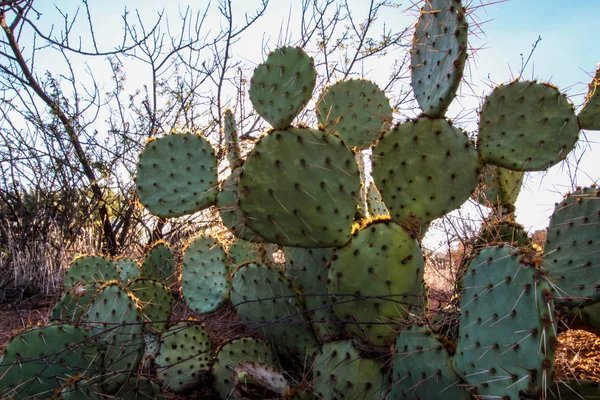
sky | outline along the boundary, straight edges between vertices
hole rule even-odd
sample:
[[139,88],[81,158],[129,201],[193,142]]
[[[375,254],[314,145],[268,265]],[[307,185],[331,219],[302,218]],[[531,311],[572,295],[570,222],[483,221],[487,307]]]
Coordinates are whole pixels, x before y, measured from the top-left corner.
[[[578,109],[581,105],[596,66],[600,61],[600,25],[596,22],[600,11],[600,0],[469,0],[472,34],[469,39],[472,48],[465,77],[466,84],[461,85],[459,98],[451,107],[447,116],[459,122],[464,118],[465,108],[472,116],[481,104],[481,98],[490,92],[494,85],[511,80],[518,76],[523,62],[529,57],[533,45],[538,42],[523,72],[523,79],[536,79],[553,83],[566,93]],[[528,173],[517,203],[517,220],[532,232],[546,227],[555,204],[576,185],[589,185],[600,180],[600,132],[582,132],[579,147],[566,162],[557,165],[546,172]],[[259,64],[265,57],[264,43],[268,49],[273,49],[287,26],[286,19],[291,16],[290,30],[297,28],[300,0],[272,0],[267,12],[260,24],[247,31],[235,48],[236,56],[253,64]],[[118,42],[124,1],[106,0],[101,2],[88,2],[97,22],[95,30],[106,49]],[[158,11],[164,8],[169,18],[173,18],[188,6],[195,10],[208,4],[207,0],[168,2],[152,0],[130,0],[126,2],[131,17],[136,8],[145,21],[149,22],[155,19]],[[409,26],[415,22],[415,9],[410,2],[399,2],[401,7],[385,9],[378,23],[396,27]],[[237,22],[260,1],[257,0],[233,0]],[[148,78],[146,67],[138,64],[136,73],[127,80],[132,89],[141,86]],[[389,75],[390,59],[383,59],[378,65],[370,67],[368,77],[376,77]],[[364,18],[369,2],[365,0],[348,0],[357,19]],[[206,28],[217,30],[221,21],[211,13]],[[49,2],[44,2],[39,10],[45,13],[56,13]],[[98,76],[107,71],[106,66],[97,65]],[[428,242],[433,246],[438,236],[432,235]],[[465,126],[468,130],[477,129],[472,123]],[[387,93],[392,99],[397,93]]]

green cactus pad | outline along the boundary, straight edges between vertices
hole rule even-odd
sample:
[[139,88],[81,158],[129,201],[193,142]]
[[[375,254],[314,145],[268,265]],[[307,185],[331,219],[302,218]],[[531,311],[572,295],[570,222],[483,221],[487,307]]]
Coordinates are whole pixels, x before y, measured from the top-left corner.
[[461,206],[476,188],[479,181],[479,172],[481,165],[476,151],[466,134],[444,119],[433,119],[422,117],[397,126],[384,135],[374,148],[372,157],[374,181],[393,220],[400,221],[408,218],[413,214],[420,218],[423,225],[432,221]]
[[187,305],[194,311],[200,314],[212,312],[216,310],[228,301],[231,285],[229,272],[225,253],[219,242],[211,237],[199,236],[189,243],[185,249],[181,271],[181,289]]
[[50,319],[52,320],[74,322],[81,322],[82,316],[87,314],[87,311],[92,300],[100,286],[98,283],[89,283],[85,285],[77,285],[66,291],[53,308]]
[[314,61],[301,48],[283,47],[272,51],[268,56],[266,61],[255,68],[251,81],[249,95],[252,104],[257,113],[276,129],[286,129],[311,98],[316,81],[317,72],[314,67]]
[[139,278],[129,283],[128,288],[131,293],[136,297],[141,308],[141,312],[145,323],[144,328],[144,332],[163,332],[170,317],[172,312],[172,305],[173,301],[170,290],[165,285],[158,281],[144,278]]
[[555,301],[569,305],[579,305],[591,301],[600,301],[600,189],[591,187],[578,190],[566,196],[564,200],[556,205],[547,232],[547,240],[545,245],[544,266],[549,273],[555,291]]
[[469,384],[473,386],[481,397],[519,400],[521,393],[537,398],[551,381],[554,362],[553,344],[556,336],[556,325],[550,287],[542,271],[534,266],[541,261],[533,251],[526,251],[502,245],[484,249],[471,263],[464,281],[464,290],[461,300],[460,334],[454,362],[455,371]]
[[389,101],[384,92],[373,82],[362,79],[353,79],[345,81],[340,81],[324,89],[318,100],[316,110],[318,121],[325,131],[338,134],[341,139],[345,140],[347,144],[359,150],[369,148],[377,139],[386,125],[391,125],[393,117],[393,111]]
[[525,82],[514,81],[508,84],[498,86],[487,96],[480,113],[478,141],[478,149],[485,162],[516,171],[539,171],[544,170],[565,159],[574,147],[578,139],[579,127],[573,106],[566,97],[555,87],[547,83]]
[[94,383],[94,379],[88,379],[83,376],[77,376],[67,380],[67,381],[62,387],[58,389],[56,395],[51,399],[56,400],[100,400],[104,397],[99,387]]
[[286,247],[284,249],[286,267],[285,274],[300,290],[307,310],[307,314],[312,322],[313,329],[318,339],[323,342],[337,338],[342,332],[342,327],[331,306],[331,299],[327,296],[328,264],[333,256],[333,249],[327,248],[320,248],[310,249]]
[[247,241],[240,239],[235,239],[228,247],[226,253],[231,264],[235,268],[239,265],[249,262],[260,263],[267,263],[273,261],[272,254],[276,250],[274,245],[266,243],[259,243]]
[[437,399],[470,400],[471,395],[462,384],[452,365],[452,358],[442,339],[423,326],[411,325],[400,332],[395,345],[391,388],[387,400],[408,399]]
[[167,398],[163,393],[159,384],[152,380],[138,375],[135,379],[131,379],[122,386],[114,397],[120,400],[166,400]]
[[361,357],[351,341],[339,341],[324,344],[320,352],[316,357],[312,366],[314,392],[318,399],[327,400],[347,399],[376,400],[384,398],[387,382],[383,372],[384,367],[382,362]]
[[187,321],[172,326],[162,334],[160,349],[155,361],[157,367],[158,377],[164,388],[175,393],[182,393],[194,388],[202,381],[202,375],[210,370],[211,364],[211,343],[205,329],[199,325],[190,325]]
[[520,192],[523,182],[524,176],[524,172],[514,171],[488,164],[483,167],[480,177],[480,182],[474,197],[481,205],[490,205],[495,206],[507,204],[514,205]]
[[187,133],[176,133],[167,135],[149,142],[141,153],[139,158],[135,180],[137,193],[140,201],[153,215],[166,218],[177,217],[194,213],[209,207],[214,203],[218,191],[217,164],[213,149],[208,141],[199,135]]
[[85,374],[93,374],[98,372],[95,362],[97,355],[97,348],[89,346],[87,341],[89,336],[86,330],[65,324],[56,324],[31,329],[13,336],[5,348],[0,367],[0,398],[5,399],[23,399],[27,398],[44,399],[52,398],[56,389],[66,384],[69,377]]
[[243,162],[240,149],[236,123],[234,113],[228,108],[223,111],[223,132],[226,145],[226,152],[231,171],[242,166]]
[[99,256],[94,256],[82,255],[74,258],[71,262],[65,274],[63,283],[65,292],[76,285],[99,282],[104,282],[119,279],[119,273],[113,262],[106,258]]
[[235,340],[220,347],[216,356],[213,368],[213,373],[215,377],[214,386],[222,400],[235,399],[232,392],[233,372],[236,366],[242,362],[253,361],[276,368],[279,366],[276,354],[272,349],[269,344],[257,339],[248,337]]
[[140,265],[135,261],[131,259],[127,258],[118,258],[115,262],[120,275],[120,279],[123,284],[127,284],[135,279],[139,278],[140,272]]
[[590,84],[588,85],[589,89],[585,103],[578,115],[578,121],[581,129],[592,130],[600,130],[600,90],[597,89],[600,85],[600,65],[596,71],[595,76]]
[[354,155],[344,143],[336,137],[316,130],[291,128],[285,131],[275,131],[262,138],[248,155],[238,187],[241,211],[248,217],[247,223],[252,230],[270,242],[292,247],[333,247],[345,244],[350,238],[352,222],[360,189],[360,179]]
[[465,18],[465,11],[460,0],[428,0],[421,10],[421,14],[414,33],[411,52],[411,81],[414,94],[424,114],[433,117],[443,117],[445,113],[456,94],[462,78],[467,56],[467,45],[468,25]]
[[175,256],[167,243],[159,240],[158,242],[154,243],[146,253],[140,270],[140,278],[153,279],[160,281],[169,287],[177,281]]
[[418,312],[422,302],[421,298],[423,285],[424,262],[421,250],[416,240],[398,224],[391,222],[375,222],[356,231],[350,243],[343,247],[335,250],[329,271],[329,282],[328,293],[335,296],[333,300],[335,312],[358,342],[377,347],[387,346],[394,343],[399,325],[411,312]]
[[381,197],[380,192],[374,184],[370,184],[367,190],[367,203],[369,215],[372,217],[389,217],[389,212]]
[[91,327],[91,331],[98,343],[104,349],[101,357],[103,370],[101,388],[108,393],[115,393],[121,386],[136,370],[141,360],[144,350],[144,339],[142,333],[143,322],[139,304],[137,299],[117,281],[112,281],[103,286],[97,293],[93,300],[87,313],[87,322]]
[[317,344],[302,303],[291,282],[280,272],[274,270],[263,264],[248,263],[240,267],[234,275],[231,294],[231,300],[242,320],[254,322],[254,324],[248,324],[249,328],[270,340],[273,345],[288,348],[291,352],[299,354],[301,358],[312,354]]

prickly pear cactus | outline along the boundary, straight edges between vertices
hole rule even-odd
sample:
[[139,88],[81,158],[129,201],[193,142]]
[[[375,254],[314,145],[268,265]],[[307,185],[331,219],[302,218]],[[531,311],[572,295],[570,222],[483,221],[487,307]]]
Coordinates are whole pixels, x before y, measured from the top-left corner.
[[354,155],[348,147],[338,138],[320,131],[311,129],[290,128],[284,131],[273,131],[261,139],[247,156],[239,183],[240,208],[247,217],[248,226],[267,241],[293,247],[332,247],[342,245],[349,240],[353,218],[360,189],[360,179]]
[[244,399],[267,399],[284,398],[289,389],[289,385],[285,378],[279,370],[271,366],[251,361],[246,361],[238,364],[234,369],[233,374],[233,389],[234,397],[238,397]]
[[544,266],[547,270],[556,292],[554,296],[556,302],[571,305],[580,305],[587,302],[600,300],[599,282],[600,278],[600,189],[592,187],[577,190],[566,196],[564,200],[556,205],[547,232],[547,241],[545,245]]
[[230,168],[232,171],[242,166],[243,162],[241,155],[241,150],[239,144],[239,139],[234,113],[228,108],[223,111],[223,133],[227,148],[226,149],[226,153]]
[[343,247],[335,249],[329,271],[329,280],[328,293],[333,296],[334,313],[346,324],[346,329],[352,333],[357,341],[372,347],[384,347],[394,343],[399,325],[410,313],[421,313],[423,302],[422,298],[424,265],[423,255],[417,241],[399,225],[393,222],[378,221],[367,225],[356,231],[350,243]]
[[162,333],[159,352],[155,360],[158,376],[164,388],[175,393],[183,393],[196,387],[202,380],[202,375],[211,369],[211,344],[208,335],[202,326],[183,322],[174,325]]
[[465,202],[477,187],[479,179],[479,171],[481,166],[477,152],[466,134],[444,119],[433,119],[422,117],[402,124],[384,134],[373,150],[373,179],[393,220],[398,221],[409,218],[412,213],[419,218],[424,225],[457,208]]
[[115,398],[122,400],[147,400],[151,399],[158,400],[166,400],[167,398],[163,393],[162,389],[158,383],[145,377],[138,376],[133,379],[128,380],[119,390],[115,395]]
[[536,266],[542,260],[532,251],[521,250],[505,245],[484,249],[471,263],[464,281],[464,290],[461,300],[460,334],[454,361],[455,371],[483,397],[493,397],[518,400],[521,393],[536,397],[545,395],[546,386],[551,383],[554,360],[553,342],[556,336],[556,324],[550,284],[546,280],[545,273]]
[[115,261],[115,263],[119,272],[120,278],[122,283],[126,285],[127,284],[135,279],[139,278],[140,272],[140,265],[135,261],[131,259],[127,258],[120,258]]
[[301,48],[283,47],[275,50],[269,54],[266,61],[255,68],[251,81],[249,96],[254,108],[261,117],[271,124],[273,128],[279,130],[288,128],[296,116],[306,105],[311,98],[316,81],[317,74],[314,65],[314,61]]
[[514,81],[497,87],[487,96],[480,113],[479,129],[477,147],[485,162],[515,171],[539,171],[544,170],[565,159],[574,147],[578,139],[579,127],[573,105],[558,89],[550,84],[530,81]]
[[99,256],[80,255],[74,258],[71,262],[65,274],[64,281],[64,290],[66,291],[79,284],[84,284],[98,282],[105,282],[117,279],[119,279],[119,273],[114,263],[106,258]]
[[338,337],[342,332],[342,326],[331,305],[331,298],[327,295],[328,265],[333,256],[333,249],[323,248],[309,249],[286,247],[284,249],[286,269],[285,274],[299,289],[302,293],[308,316],[312,322],[313,329],[317,338],[322,342],[331,340]]
[[81,375],[69,378],[64,385],[57,390],[52,400],[78,400],[82,399],[89,400],[100,400],[102,395],[100,388],[95,384],[93,378],[87,378]]
[[487,205],[490,203],[494,206],[507,204],[514,205],[520,192],[523,182],[524,176],[524,172],[514,171],[488,164],[483,168],[480,179],[480,183],[478,189],[475,193],[475,197],[478,202],[483,205]]
[[168,218],[191,214],[209,207],[214,203],[218,191],[217,164],[213,148],[207,140],[200,135],[188,133],[177,133],[168,135],[149,141],[139,157],[135,181],[137,193],[140,201],[153,215]]
[[589,85],[589,89],[584,106],[583,107],[578,115],[578,121],[581,129],[594,130],[600,130],[600,90],[597,89],[600,85],[600,65],[597,69],[594,77]]
[[137,298],[144,321],[144,331],[151,333],[164,331],[167,322],[171,316],[173,300],[169,288],[159,281],[143,278],[139,278],[129,283],[128,288],[131,293]]
[[286,348],[303,358],[313,353],[317,346],[317,342],[308,320],[305,309],[295,288],[290,281],[282,273],[262,264],[249,263],[239,267],[233,278],[231,300],[242,320],[253,322],[252,324],[248,324],[249,328],[267,338],[275,346]]
[[349,145],[359,150],[371,147],[386,126],[391,124],[393,117],[393,111],[385,94],[377,85],[370,81],[362,79],[351,79],[346,81],[340,81],[324,89],[317,101],[316,113],[319,124],[329,133],[336,133]]
[[96,294],[87,313],[87,322],[91,329],[91,333],[95,338],[101,349],[102,379],[101,387],[104,392],[111,394],[117,392],[120,387],[129,377],[135,373],[140,362],[144,351],[144,341],[142,332],[143,322],[140,306],[137,299],[117,281],[111,281],[104,285]]
[[91,302],[97,291],[100,287],[100,283],[89,283],[84,285],[80,284],[73,286],[70,290],[66,291],[53,308],[50,319],[58,321],[75,322],[81,322],[82,316],[87,314],[87,311]]
[[0,367],[0,396],[4,399],[14,398],[19,399],[31,398],[40,399],[49,399],[53,397],[54,391],[66,383],[71,376],[87,375],[96,372],[97,349],[88,343],[89,334],[85,329],[66,324],[54,324],[48,326],[33,328],[13,336],[5,348]]
[[198,236],[185,247],[181,273],[181,289],[187,305],[196,312],[201,314],[215,311],[229,300],[229,294],[231,286],[231,280],[224,249],[215,239],[207,236]]
[[273,262],[272,254],[275,249],[275,245],[264,243],[259,243],[251,242],[240,239],[235,239],[228,247],[226,253],[229,260],[233,268],[237,268],[237,266],[247,262],[264,263]]
[[249,337],[244,337],[225,344],[219,348],[214,362],[213,373],[215,377],[214,384],[215,389],[223,400],[230,399],[236,399],[232,389],[233,383],[233,372],[237,365],[243,362],[251,361],[277,368],[279,365],[276,355],[269,344],[260,340]]
[[341,399],[353,399],[378,400],[383,398],[387,385],[387,380],[383,372],[384,366],[382,362],[361,357],[351,341],[338,341],[324,344],[320,352],[315,358],[312,365],[314,392],[318,399],[328,400]]
[[381,197],[380,192],[374,184],[370,184],[367,190],[367,204],[369,215],[372,217],[389,217],[389,212]]
[[162,241],[158,241],[152,245],[150,249],[146,253],[141,267],[140,274],[140,278],[153,279],[158,280],[169,286],[176,282],[176,268],[175,257],[172,250],[166,242]]
[[467,56],[467,45],[468,25],[466,21],[465,11],[460,0],[427,0],[421,10],[421,14],[414,33],[411,52],[411,82],[414,94],[424,114],[434,118],[443,117],[450,104],[454,98],[462,78]]
[[387,400],[408,399],[443,399],[470,400],[471,396],[453,368],[451,356],[454,350],[453,346],[447,339],[439,337],[423,326],[410,325],[400,332],[395,345],[391,388],[388,394]]

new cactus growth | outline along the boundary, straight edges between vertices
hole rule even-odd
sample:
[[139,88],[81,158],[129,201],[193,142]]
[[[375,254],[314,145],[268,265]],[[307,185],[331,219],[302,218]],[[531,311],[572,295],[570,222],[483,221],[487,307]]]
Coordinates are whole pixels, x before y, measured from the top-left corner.
[[599,66],[591,83],[588,85],[589,89],[584,106],[583,107],[578,115],[578,121],[581,129],[594,130],[600,130],[600,90],[597,89],[600,85],[600,66]]
[[524,176],[524,172],[514,171],[488,164],[483,168],[478,189],[475,194],[476,200],[483,205],[487,205],[490,203],[495,207],[502,205],[514,205],[520,192],[523,182]]

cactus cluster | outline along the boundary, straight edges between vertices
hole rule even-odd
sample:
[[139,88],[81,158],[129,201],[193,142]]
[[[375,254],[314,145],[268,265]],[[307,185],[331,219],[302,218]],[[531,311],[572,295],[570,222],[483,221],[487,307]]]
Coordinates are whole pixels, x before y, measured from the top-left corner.
[[[64,279],[65,293],[53,311],[51,325],[17,334],[6,347],[0,370],[0,394],[20,398],[132,398],[142,392],[159,399],[163,390],[185,394],[203,382],[211,382],[221,398],[335,399],[550,398],[554,356],[553,342],[557,333],[556,307],[577,307],[580,312],[595,313],[589,306],[598,304],[598,238],[600,194],[597,188],[580,189],[565,198],[552,216],[544,255],[531,250],[528,235],[514,219],[515,203],[526,171],[545,170],[566,157],[577,141],[580,129],[598,126],[596,80],[578,122],[571,102],[550,84],[516,81],[494,88],[482,106],[476,141],[444,116],[456,93],[466,64],[468,27],[460,0],[428,0],[421,11],[410,52],[413,91],[423,114],[392,127],[393,110],[384,92],[367,80],[348,80],[326,87],[315,102],[319,128],[291,125],[311,99],[317,75],[312,58],[299,48],[285,47],[274,51],[253,71],[249,97],[256,110],[272,126],[243,159],[233,112],[224,111],[223,132],[231,175],[218,183],[215,152],[202,134],[174,133],[149,141],[139,158],[136,185],[141,203],[154,215],[171,219],[215,206],[235,241],[227,245],[205,234],[186,245],[180,264],[168,244],[160,241],[150,248],[141,265],[132,260],[85,256],[75,258]],[[460,207],[470,196],[493,209],[459,271],[452,329],[440,329],[431,317],[423,278],[425,263],[420,241],[430,222]],[[187,306],[199,315],[232,305],[248,333],[214,349],[206,329],[197,320],[170,322],[174,287],[179,286]],[[372,150],[371,167],[359,169],[363,150]],[[273,263],[272,252],[281,247],[286,265]]]

